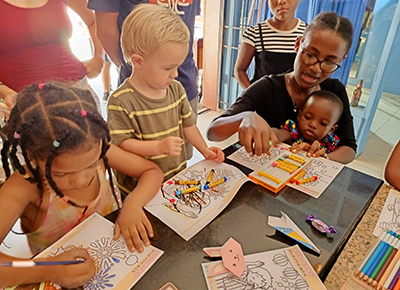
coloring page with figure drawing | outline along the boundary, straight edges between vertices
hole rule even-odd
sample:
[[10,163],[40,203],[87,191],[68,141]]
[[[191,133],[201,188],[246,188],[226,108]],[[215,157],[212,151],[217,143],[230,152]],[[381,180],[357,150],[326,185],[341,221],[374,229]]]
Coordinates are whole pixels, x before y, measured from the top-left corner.
[[209,290],[245,290],[249,289],[270,290],[319,290],[326,289],[318,276],[298,245],[292,247],[248,255],[244,256],[246,267],[240,277],[237,276],[230,272],[227,273],[222,261],[203,263],[202,266],[207,285]]
[[395,190],[391,189],[387,197],[376,225],[374,229],[373,233],[376,237],[380,236],[382,232],[386,232],[390,230],[394,231],[396,233],[400,233],[400,192]]
[[312,158],[312,163],[303,169],[306,173],[303,178],[307,178],[315,176],[318,178],[317,180],[297,185],[293,183],[290,183],[287,185],[307,194],[317,199],[331,183],[340,172],[345,165],[323,158]]
[[[186,240],[191,238],[213,220],[231,201],[244,182],[250,180],[240,170],[233,166],[224,163],[220,163],[210,160],[203,160],[180,172],[168,181],[164,183],[161,189],[152,200],[145,205],[145,209],[158,218]],[[181,181],[192,181],[196,184],[174,184]],[[207,184],[208,178],[210,182]]]
[[276,145],[270,149],[270,155],[264,154],[260,156],[251,155],[246,151],[244,146],[239,149],[227,157],[227,158],[255,171],[259,169],[264,166],[271,161],[276,159],[280,155],[282,150],[287,150],[290,146],[286,144],[283,143]]
[[120,290],[130,289],[150,268],[161,256],[164,252],[152,246],[144,247],[145,251],[139,254],[136,250],[133,254],[129,251],[123,238],[122,237],[117,240],[113,240],[114,224],[96,213],[94,213],[55,243],[38,255],[37,257],[44,257],[53,256],[70,249],[77,248],[85,248],[95,261],[97,268],[97,272],[90,282],[83,287],[84,290],[105,290],[109,289]]

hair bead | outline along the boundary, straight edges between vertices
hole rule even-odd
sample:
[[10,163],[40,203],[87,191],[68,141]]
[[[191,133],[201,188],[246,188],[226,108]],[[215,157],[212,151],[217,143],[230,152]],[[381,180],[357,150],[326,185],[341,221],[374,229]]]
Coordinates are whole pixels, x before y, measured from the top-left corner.
[[44,90],[43,89],[45,85],[45,83],[40,83],[39,85],[38,83],[38,87],[40,90]]
[[21,135],[16,131],[15,131],[13,136],[14,136],[15,139],[20,139]]
[[53,146],[57,148],[60,146],[60,143],[56,140],[53,141]]

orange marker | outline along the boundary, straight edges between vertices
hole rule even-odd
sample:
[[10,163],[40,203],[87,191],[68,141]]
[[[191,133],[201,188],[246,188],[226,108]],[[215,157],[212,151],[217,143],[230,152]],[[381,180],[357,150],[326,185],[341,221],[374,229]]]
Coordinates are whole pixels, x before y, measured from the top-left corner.
[[295,170],[293,168],[286,165],[282,163],[276,162],[275,161],[272,165],[275,167],[277,167],[290,173],[291,175]]
[[296,155],[292,154],[288,156],[288,158],[300,163],[300,164],[304,164],[306,161],[305,159]]
[[208,184],[212,181],[214,174],[214,169],[211,169],[209,175],[207,179],[206,184]]
[[167,183],[171,185],[171,184],[186,185],[196,185],[200,184],[200,181],[192,180],[176,180],[172,181],[168,181]]
[[306,172],[307,171],[302,170],[299,174],[297,174],[294,178],[290,180],[291,183],[295,183],[296,180],[299,180],[305,176]]
[[305,178],[298,180],[295,181],[296,185],[303,184],[309,182],[315,181],[319,178],[316,176],[311,176],[313,177]]

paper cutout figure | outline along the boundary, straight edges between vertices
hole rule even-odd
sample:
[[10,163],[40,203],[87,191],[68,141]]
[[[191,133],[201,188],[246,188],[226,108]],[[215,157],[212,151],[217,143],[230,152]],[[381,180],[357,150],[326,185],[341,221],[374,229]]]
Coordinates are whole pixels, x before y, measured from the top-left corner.
[[298,227],[289,217],[288,215],[283,212],[281,212],[281,218],[277,217],[269,216],[268,219],[268,224],[286,235],[299,242],[305,246],[317,252],[318,253],[320,253],[320,251],[315,245]]
[[221,250],[221,253],[224,265],[226,268],[237,276],[240,277],[244,270],[245,270],[246,266],[244,259],[242,248],[240,244],[232,238],[230,238],[224,245]]

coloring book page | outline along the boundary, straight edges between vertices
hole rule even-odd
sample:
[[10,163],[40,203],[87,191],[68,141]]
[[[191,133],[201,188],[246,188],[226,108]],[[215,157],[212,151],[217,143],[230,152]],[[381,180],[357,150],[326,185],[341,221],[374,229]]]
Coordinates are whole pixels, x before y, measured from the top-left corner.
[[[144,247],[144,252],[140,253],[136,251],[132,253],[127,249],[123,236],[117,240],[113,239],[114,224],[96,213],[94,213],[64,236],[37,256],[39,258],[53,256],[74,248],[85,248],[95,261],[97,268],[97,274],[82,288],[85,290],[123,290],[130,289],[150,268],[161,256],[164,252],[152,246]],[[37,289],[43,289],[38,287]]]
[[[203,271],[207,284],[209,290],[245,290],[249,289],[270,290],[287,290],[291,289],[302,290],[319,290],[326,289],[311,265],[308,261],[299,247],[296,245],[288,248],[281,249],[244,256],[246,263],[246,268],[241,276],[238,277],[231,273],[226,272],[221,261],[202,264]],[[220,272],[226,273],[218,274]]]
[[282,143],[270,149],[270,155],[264,154],[260,156],[251,155],[246,151],[244,146],[239,149],[227,157],[227,158],[240,164],[248,168],[253,170],[257,170],[264,166],[269,162],[276,159],[278,157],[282,150],[286,150],[289,146],[283,143]]
[[306,178],[316,176],[319,178],[314,181],[297,185],[293,183],[290,183],[287,185],[307,194],[315,198],[318,198],[334,179],[340,172],[345,165],[323,158],[311,158],[313,159],[311,163],[308,167],[302,169],[307,172],[303,178]]
[[395,190],[391,189],[388,195],[380,215],[374,230],[373,233],[376,237],[379,237],[383,231],[387,232],[387,231],[391,230],[397,233],[400,233],[400,192]]
[[162,189],[158,192],[154,198],[145,205],[145,209],[162,221],[182,237],[186,240],[188,240],[201,230],[217,216],[231,201],[244,182],[249,180],[240,170],[235,167],[225,163],[220,163],[210,160],[203,160],[184,170],[169,180],[171,181],[180,180],[192,180],[199,181],[201,186],[204,186],[211,170],[214,170],[212,181],[216,181],[225,177],[226,181],[218,185],[205,190],[197,190],[186,194],[176,195],[177,191],[197,186],[195,185],[188,185],[168,184],[168,181],[163,184]]

